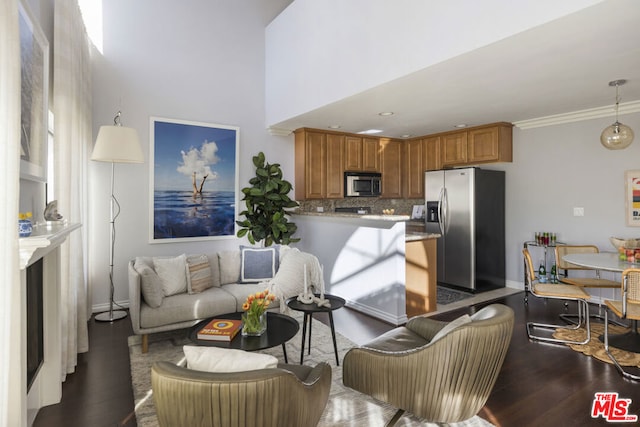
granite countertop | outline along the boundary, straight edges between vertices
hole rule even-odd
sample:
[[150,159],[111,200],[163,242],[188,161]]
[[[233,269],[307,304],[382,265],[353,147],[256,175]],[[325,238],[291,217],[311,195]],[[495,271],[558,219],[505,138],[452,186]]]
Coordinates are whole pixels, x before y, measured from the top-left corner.
[[405,236],[405,241],[407,242],[411,242],[432,239],[436,239],[441,237],[441,234],[437,233],[412,232],[411,233],[407,233]]
[[299,211],[291,211],[290,214],[297,215],[313,216],[328,217],[347,218],[351,218],[371,220],[379,220],[395,222],[407,221],[411,219],[409,215],[390,215],[368,214],[342,213],[344,212],[321,212]]

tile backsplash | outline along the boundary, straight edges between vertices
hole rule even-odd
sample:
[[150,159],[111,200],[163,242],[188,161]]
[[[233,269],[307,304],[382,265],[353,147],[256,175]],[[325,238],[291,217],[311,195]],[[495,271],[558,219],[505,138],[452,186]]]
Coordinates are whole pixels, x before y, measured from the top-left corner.
[[301,211],[308,212],[317,212],[317,207],[322,207],[324,212],[334,212],[336,207],[369,207],[372,214],[382,214],[383,209],[394,209],[396,215],[411,215],[412,211],[414,205],[423,205],[425,200],[419,199],[390,199],[359,197],[354,198],[334,199],[311,200],[299,201]]

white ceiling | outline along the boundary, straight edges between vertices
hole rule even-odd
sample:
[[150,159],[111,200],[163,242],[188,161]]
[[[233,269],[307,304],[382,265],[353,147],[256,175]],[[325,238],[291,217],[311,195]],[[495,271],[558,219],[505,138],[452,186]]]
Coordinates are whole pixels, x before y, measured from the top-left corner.
[[[417,72],[271,126],[272,128],[293,130],[302,127],[325,128],[331,125],[339,125],[341,131],[356,132],[373,128],[382,129],[385,136],[422,135],[451,130],[457,124],[464,123],[470,126],[500,121],[515,122],[559,114],[614,105],[615,89],[608,86],[608,81],[627,78],[628,83],[620,88],[621,104],[640,100],[640,1],[608,0],[597,5]],[[384,111],[394,112],[393,116],[381,117],[377,114]],[[640,103],[633,102],[634,112]],[[619,121],[625,122],[622,114]]]

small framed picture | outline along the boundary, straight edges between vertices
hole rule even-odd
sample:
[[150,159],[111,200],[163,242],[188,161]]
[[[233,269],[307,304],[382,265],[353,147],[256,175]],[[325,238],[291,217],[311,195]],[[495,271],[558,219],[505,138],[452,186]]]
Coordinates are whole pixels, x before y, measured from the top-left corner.
[[625,172],[625,203],[627,226],[640,226],[640,170],[630,170]]
[[422,219],[424,216],[424,205],[414,205],[413,208],[411,218],[414,219]]

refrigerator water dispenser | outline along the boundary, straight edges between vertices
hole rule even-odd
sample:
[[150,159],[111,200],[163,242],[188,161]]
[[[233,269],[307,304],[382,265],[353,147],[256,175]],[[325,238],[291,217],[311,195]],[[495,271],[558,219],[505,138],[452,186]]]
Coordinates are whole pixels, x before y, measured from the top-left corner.
[[435,201],[436,202],[426,202],[427,208],[426,218],[426,222],[434,223],[438,223],[439,222],[439,218],[438,209],[439,202]]

